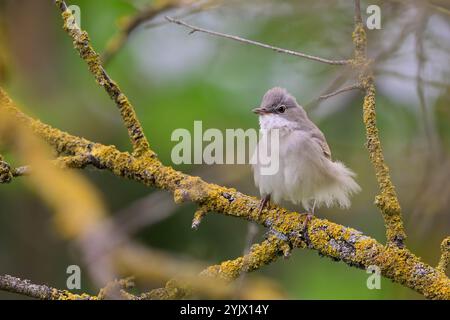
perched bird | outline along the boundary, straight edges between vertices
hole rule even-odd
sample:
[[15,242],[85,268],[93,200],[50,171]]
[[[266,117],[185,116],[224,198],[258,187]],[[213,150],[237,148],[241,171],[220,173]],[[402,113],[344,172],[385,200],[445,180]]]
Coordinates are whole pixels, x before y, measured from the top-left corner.
[[[308,117],[304,109],[299,105],[294,97],[288,93],[286,89],[275,87],[266,92],[259,107],[252,110],[259,115],[261,136],[252,158],[255,183],[259,188],[262,199],[258,209],[260,214],[266,204],[269,200],[278,203],[282,200],[287,200],[295,204],[302,204],[303,208],[309,213],[308,218],[305,223],[311,219],[315,209],[324,205],[328,207],[335,205],[345,208],[350,207],[350,196],[360,190],[360,186],[354,180],[355,174],[343,164],[337,161],[332,161],[331,152],[324,135],[320,130]],[[277,170],[271,174],[266,174],[262,171],[263,165],[258,156],[262,149],[271,150],[269,145],[271,140],[267,138],[274,129],[278,129],[278,137],[279,165]]]

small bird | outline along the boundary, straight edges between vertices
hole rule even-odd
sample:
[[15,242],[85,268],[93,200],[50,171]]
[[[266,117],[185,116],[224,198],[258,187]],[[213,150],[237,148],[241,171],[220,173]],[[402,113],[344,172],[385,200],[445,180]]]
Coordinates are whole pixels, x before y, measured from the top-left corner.
[[[331,160],[331,152],[324,135],[320,130],[308,117],[304,109],[299,105],[294,97],[288,93],[285,88],[275,87],[266,92],[259,107],[252,110],[259,115],[259,121],[261,133],[261,138],[257,145],[251,161],[254,174],[255,183],[259,189],[262,199],[258,208],[259,215],[269,200],[278,203],[282,200],[287,200],[295,204],[302,204],[303,208],[309,213],[305,225],[311,219],[315,209],[324,205],[328,207],[335,205],[345,208],[350,208],[350,196],[360,191],[360,186],[354,181],[355,173],[340,162]],[[267,145],[271,140],[267,138],[274,129],[278,129],[279,143],[278,147],[279,155],[279,166],[274,174],[263,174],[263,162],[258,157],[258,153],[262,149],[271,151],[271,147]]]

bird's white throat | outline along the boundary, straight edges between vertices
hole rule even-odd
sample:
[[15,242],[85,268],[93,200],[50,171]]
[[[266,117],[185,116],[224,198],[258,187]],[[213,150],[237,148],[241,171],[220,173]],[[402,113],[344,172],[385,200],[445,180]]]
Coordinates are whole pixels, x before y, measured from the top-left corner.
[[296,127],[296,123],[295,123],[275,114],[265,114],[267,115],[263,115],[259,116],[259,122],[261,130],[266,131],[274,129],[293,129]]

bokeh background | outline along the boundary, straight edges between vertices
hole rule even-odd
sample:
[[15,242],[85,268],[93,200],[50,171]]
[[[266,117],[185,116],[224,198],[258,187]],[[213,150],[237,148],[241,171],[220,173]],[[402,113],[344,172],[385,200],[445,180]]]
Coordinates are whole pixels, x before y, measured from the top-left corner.
[[[341,160],[357,173],[362,192],[355,196],[350,210],[320,209],[316,215],[358,229],[384,243],[384,228],[381,215],[373,203],[378,187],[365,147],[365,133],[362,121],[362,95],[358,92],[348,92],[318,103],[314,100],[322,94],[354,82],[354,76],[349,68],[326,65],[198,33],[190,35],[184,27],[166,23],[163,14],[144,24],[132,33],[122,50],[112,57],[106,68],[111,77],[116,80],[134,105],[153,149],[165,164],[171,165],[171,133],[178,128],[193,130],[193,120],[203,120],[203,128],[257,128],[257,118],[250,111],[269,87],[285,86],[307,109],[310,116],[325,134],[335,159]],[[408,236],[407,246],[429,264],[435,265],[439,257],[439,243],[450,231],[450,64],[450,8],[446,1],[374,1],[369,2],[381,6],[382,29],[368,31],[369,56],[375,59],[378,122],[385,155],[402,205]],[[0,0],[0,83],[26,112],[60,129],[106,144],[113,144],[122,150],[130,150],[127,134],[114,104],[94,81],[63,30],[60,15],[50,0]],[[110,213],[122,224],[131,223],[128,236],[143,246],[160,250],[174,257],[187,257],[206,264],[214,264],[241,255],[245,245],[248,222],[210,213],[195,233],[190,227],[195,205],[174,205],[169,194],[114,176],[110,173],[88,168],[82,172],[100,191]],[[286,48],[335,59],[348,58],[352,51],[353,8],[350,1],[215,1],[213,6],[182,18],[193,24]],[[0,274],[10,274],[60,288],[66,287],[66,266],[74,264],[85,267],[80,253],[73,243],[62,238],[55,227],[51,211],[27,185],[24,178],[18,178],[8,185],[0,185]],[[366,286],[367,272],[319,256],[315,251],[295,250],[289,260],[281,259],[250,276],[270,279],[289,299],[421,299],[420,295],[386,279],[381,279],[381,290],[368,290]],[[88,31],[97,51],[102,52],[125,18],[156,4],[146,0],[76,0],[68,2],[81,7],[81,27]],[[200,176],[208,181],[237,188],[244,193],[258,195],[249,165],[182,165],[175,168]],[[82,272],[82,292],[96,293],[98,288],[88,272]],[[162,286],[167,279],[157,278],[144,281],[138,278],[137,282],[145,289]],[[173,16],[184,15],[190,7],[186,6],[164,13]],[[6,148],[0,145],[0,152],[15,165],[15,156]],[[19,296],[0,292],[0,298],[13,299]],[[261,228],[255,242],[263,239],[265,231]],[[362,0],[362,9],[370,3]]]

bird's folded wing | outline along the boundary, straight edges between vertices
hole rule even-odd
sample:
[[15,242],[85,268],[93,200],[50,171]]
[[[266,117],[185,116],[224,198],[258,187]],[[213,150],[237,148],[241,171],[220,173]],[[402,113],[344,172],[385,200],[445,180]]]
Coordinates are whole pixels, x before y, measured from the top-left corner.
[[329,159],[331,159],[331,151],[323,134],[319,129],[315,130],[314,130],[312,134],[312,138],[319,144],[322,149],[324,155]]

